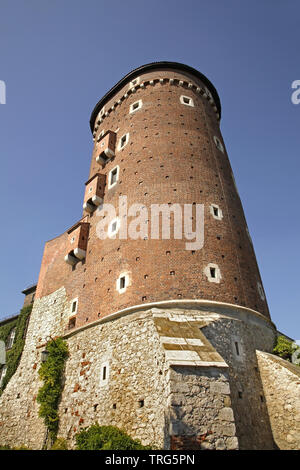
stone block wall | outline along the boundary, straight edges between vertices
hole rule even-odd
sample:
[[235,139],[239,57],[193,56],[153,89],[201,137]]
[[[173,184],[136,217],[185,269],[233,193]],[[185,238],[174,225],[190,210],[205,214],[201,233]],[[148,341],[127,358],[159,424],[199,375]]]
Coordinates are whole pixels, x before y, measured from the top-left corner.
[[[180,308],[173,306],[126,311],[97,321],[72,331],[66,330],[70,313],[70,303],[63,288],[50,295],[36,300],[30,319],[25,346],[19,367],[0,399],[0,444],[23,445],[39,450],[45,441],[46,431],[43,422],[38,416],[36,396],[41,385],[38,375],[41,355],[49,336],[63,336],[68,344],[70,355],[66,363],[62,393],[59,409],[60,420],[59,435],[67,439],[69,447],[74,447],[76,433],[81,429],[94,423],[118,426],[144,443],[167,449],[235,449],[239,447],[252,449],[273,448],[272,436],[265,403],[260,400],[263,390],[256,370],[255,347],[268,348],[272,342],[273,327],[262,317],[253,315],[234,308],[216,307]],[[242,359],[234,356],[234,340],[238,340]],[[238,398],[237,394],[242,388],[243,398]]]
[[300,367],[292,364],[276,356],[261,351],[257,351],[257,357],[265,396],[273,434],[275,442],[280,449],[289,450],[300,450]]

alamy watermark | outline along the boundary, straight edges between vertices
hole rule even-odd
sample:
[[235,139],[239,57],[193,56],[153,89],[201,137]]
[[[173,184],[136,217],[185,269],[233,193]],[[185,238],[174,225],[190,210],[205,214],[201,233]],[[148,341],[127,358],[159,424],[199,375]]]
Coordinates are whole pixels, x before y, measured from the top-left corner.
[[292,103],[296,105],[300,103],[300,80],[296,80],[292,82],[291,88],[296,90],[292,93],[291,98]]
[[4,81],[2,80],[0,80],[0,104],[6,104],[6,85]]
[[[97,212],[97,216],[102,216],[102,219],[98,222],[96,230],[98,237],[102,240],[109,238],[114,239],[118,237],[121,240],[129,239],[136,240],[140,239],[167,240],[173,238],[177,240],[186,240],[185,247],[186,250],[198,250],[204,247],[204,204],[151,204],[150,210],[143,204],[139,203],[135,203],[128,207],[127,196],[119,196],[119,205],[118,212],[112,204],[102,204]],[[128,218],[132,218],[129,223]]]

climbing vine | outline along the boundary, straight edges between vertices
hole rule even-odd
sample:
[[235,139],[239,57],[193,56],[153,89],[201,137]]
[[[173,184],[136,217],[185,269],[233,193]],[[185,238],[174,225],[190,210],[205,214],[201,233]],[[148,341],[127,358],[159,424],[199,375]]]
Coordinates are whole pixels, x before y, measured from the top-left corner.
[[43,418],[50,435],[50,438],[54,441],[57,435],[59,423],[58,408],[62,390],[62,378],[66,360],[68,356],[68,347],[66,342],[61,338],[57,338],[49,342],[46,347],[48,354],[47,360],[41,366],[39,370],[39,377],[43,380],[44,384],[39,390],[37,397],[37,401],[40,405],[39,416]]
[[22,308],[18,317],[14,320],[6,323],[0,327],[0,340],[2,340],[7,344],[8,337],[13,329],[16,328],[16,332],[14,342],[11,349],[6,351],[6,361],[7,371],[2,383],[0,391],[0,395],[2,394],[9,381],[16,371],[24,348],[26,331],[27,326],[30,313],[32,309],[32,305],[30,305]]

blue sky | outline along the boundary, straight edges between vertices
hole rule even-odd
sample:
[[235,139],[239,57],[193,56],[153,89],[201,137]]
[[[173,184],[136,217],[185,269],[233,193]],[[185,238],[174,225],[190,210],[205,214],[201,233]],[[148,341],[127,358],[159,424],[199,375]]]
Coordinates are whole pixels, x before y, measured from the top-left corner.
[[96,103],[115,83],[132,69],[149,62],[163,60],[183,62],[201,71],[212,81],[219,93],[223,109],[221,127],[241,197],[257,257],[273,321],[280,330],[296,339],[300,338],[299,238],[300,222],[298,206],[300,193],[299,174],[300,106],[291,103],[292,81],[300,79],[299,58],[299,29],[300,2],[284,0],[187,0],[178,3],[170,0],[84,1],[70,0],[0,0],[0,80],[6,81],[7,103],[0,106],[0,199],[2,218],[0,237],[1,254],[0,277],[1,287],[0,318],[18,311],[23,301],[21,290],[37,280],[45,241],[58,235],[80,218],[84,186],[88,176],[92,145],[89,123],[90,113]]

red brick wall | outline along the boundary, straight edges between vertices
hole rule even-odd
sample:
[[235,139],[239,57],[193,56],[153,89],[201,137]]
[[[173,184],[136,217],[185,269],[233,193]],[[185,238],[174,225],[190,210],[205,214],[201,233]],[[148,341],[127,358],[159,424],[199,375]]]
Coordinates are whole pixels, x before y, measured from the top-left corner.
[[[216,114],[208,100],[190,89],[164,82],[140,88],[126,99],[102,121],[97,130],[89,177],[93,177],[97,173],[108,174],[111,169],[120,165],[119,182],[108,191],[107,180],[103,203],[111,203],[118,209],[119,195],[127,195],[128,207],[134,203],[143,203],[149,210],[152,203],[197,203],[205,205],[205,232],[204,247],[194,253],[185,249],[186,240],[124,240],[114,239],[100,240],[96,233],[96,226],[101,219],[96,212],[84,219],[90,224],[86,261],[77,264],[75,269],[64,262],[66,234],[46,244],[37,293],[39,298],[65,285],[69,299],[79,297],[76,326],[136,304],[173,299],[206,299],[246,306],[269,316],[267,303],[261,300],[257,288],[257,282],[261,282],[254,252],[246,231],[246,224],[241,203],[233,182],[230,163],[226,154],[217,149],[213,139],[214,134],[223,142]],[[130,133],[129,142],[122,151],[116,151],[115,157],[102,168],[96,161],[98,149],[97,137],[102,130],[117,132],[117,143],[122,135]],[[141,75],[141,81],[155,78],[174,77],[200,85],[199,80],[184,73],[169,71],[157,71]],[[216,263],[221,271],[222,278],[219,284],[208,282],[203,270],[208,263]],[[116,289],[116,281],[122,271],[130,272],[132,283],[122,295]],[[213,203],[222,209],[223,217],[221,221],[213,219],[208,207]],[[128,81],[121,91],[105,106],[105,111],[128,90]],[[129,114],[129,106],[141,98],[144,106],[136,112]],[[194,101],[194,108],[180,103],[180,95],[190,96]]]

